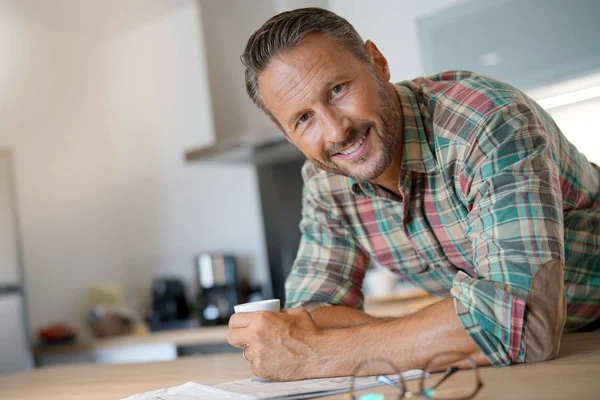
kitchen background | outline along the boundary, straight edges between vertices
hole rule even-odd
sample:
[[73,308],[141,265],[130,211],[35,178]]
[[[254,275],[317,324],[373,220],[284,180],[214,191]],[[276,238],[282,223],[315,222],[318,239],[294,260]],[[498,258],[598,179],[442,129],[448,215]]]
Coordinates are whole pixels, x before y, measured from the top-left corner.
[[[330,9],[347,18],[364,38],[372,39],[389,60],[394,82],[446,69],[465,68],[495,76],[519,85],[548,108],[571,141],[593,161],[600,164],[600,53],[599,2],[592,0],[369,0],[302,1],[298,0],[83,0],[0,0],[0,148],[6,172],[4,176],[5,212],[4,250],[0,267],[0,319],[25,322],[19,332],[0,327],[0,338],[26,337],[36,346],[40,329],[60,321],[80,335],[85,328],[94,294],[102,293],[143,317],[150,308],[157,278],[173,277],[183,282],[191,304],[198,290],[199,254],[233,254],[245,291],[259,297],[282,297],[282,283],[292,263],[297,244],[301,183],[299,171],[303,156],[287,144],[245,94],[240,56],[248,36],[269,17],[287,9],[314,5]],[[10,309],[1,302],[16,287],[25,302]],[[27,360],[6,368],[0,372],[29,367]],[[383,285],[381,278],[371,286]],[[17,264],[17,278],[11,277]]]

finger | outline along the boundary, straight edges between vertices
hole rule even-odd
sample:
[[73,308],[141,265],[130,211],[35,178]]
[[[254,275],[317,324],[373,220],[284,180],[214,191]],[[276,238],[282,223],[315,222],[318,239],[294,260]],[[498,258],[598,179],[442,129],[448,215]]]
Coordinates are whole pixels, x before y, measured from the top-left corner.
[[256,313],[237,313],[233,315],[232,315],[229,321],[229,328],[232,329],[246,328],[250,323],[252,319],[252,316]]
[[252,363],[256,360],[257,355],[255,350],[256,346],[246,345],[242,350],[244,353],[246,360]]
[[252,343],[252,341],[249,334],[250,333],[243,329],[230,329],[227,334],[227,342],[231,345],[235,347],[242,348]]

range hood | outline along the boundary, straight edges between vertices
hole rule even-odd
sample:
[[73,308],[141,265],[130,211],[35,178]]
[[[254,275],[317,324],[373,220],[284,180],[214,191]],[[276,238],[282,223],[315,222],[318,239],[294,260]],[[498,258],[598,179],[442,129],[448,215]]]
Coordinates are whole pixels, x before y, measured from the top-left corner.
[[217,139],[214,144],[190,149],[185,154],[186,162],[207,161],[230,163],[252,163],[257,164],[274,163],[280,161],[287,160],[300,159],[304,156],[295,146],[288,142],[281,132],[271,132],[261,135],[235,135],[227,138],[217,135]]

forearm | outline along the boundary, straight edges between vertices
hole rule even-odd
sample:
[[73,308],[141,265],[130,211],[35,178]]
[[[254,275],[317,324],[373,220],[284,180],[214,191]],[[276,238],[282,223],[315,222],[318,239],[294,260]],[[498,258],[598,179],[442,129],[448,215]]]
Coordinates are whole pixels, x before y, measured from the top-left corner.
[[316,309],[310,315],[320,329],[335,329],[361,325],[373,322],[378,319],[377,318],[356,309],[344,306],[327,306]]
[[447,299],[429,306],[418,312],[406,317],[390,320],[373,319],[371,323],[339,329],[324,331],[319,343],[319,350],[322,355],[322,367],[329,370],[328,374],[340,376],[351,374],[358,363],[369,359],[384,358],[390,359],[401,369],[423,368],[429,359],[438,353],[451,350],[465,353],[473,357],[480,366],[489,364],[487,359],[459,322],[452,299]]

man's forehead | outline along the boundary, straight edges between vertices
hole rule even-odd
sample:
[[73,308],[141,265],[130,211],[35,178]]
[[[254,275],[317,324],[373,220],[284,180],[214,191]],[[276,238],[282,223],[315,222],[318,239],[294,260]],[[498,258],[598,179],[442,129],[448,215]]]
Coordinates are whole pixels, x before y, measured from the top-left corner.
[[269,108],[269,100],[278,101],[289,96],[294,89],[302,88],[309,84],[314,85],[323,81],[327,81],[343,74],[345,63],[344,58],[350,53],[338,43],[330,39],[312,36],[306,39],[295,48],[283,51],[275,57],[263,72],[258,76],[259,89],[265,101],[265,105]]
[[316,83],[315,80],[324,75],[330,76],[336,74],[336,68],[334,63],[324,57],[318,57],[313,54],[302,57],[291,57],[284,55],[275,59],[263,72],[259,78],[259,85],[273,94],[278,98],[285,97],[287,92],[291,87],[298,86],[302,87],[309,83]]

